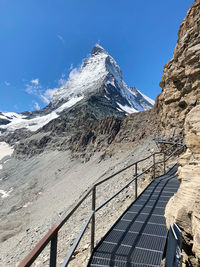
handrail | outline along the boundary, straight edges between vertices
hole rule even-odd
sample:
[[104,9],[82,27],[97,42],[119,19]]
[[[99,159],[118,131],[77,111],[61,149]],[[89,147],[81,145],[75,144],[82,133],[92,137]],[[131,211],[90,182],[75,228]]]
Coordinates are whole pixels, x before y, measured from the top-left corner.
[[61,265],[61,267],[63,267],[67,266],[67,265],[71,259],[71,255],[73,254],[79,243],[88,226],[93,215],[95,211],[92,211],[89,216],[84,225],[84,226],[74,242],[67,256],[64,261]]
[[34,248],[31,252],[19,265],[19,267],[30,266],[35,260],[47,245],[48,245],[49,241],[51,241],[52,235],[54,235],[58,230],[57,226],[53,226],[48,232],[39,242]]
[[128,182],[127,184],[120,189],[114,194],[109,198],[106,200],[95,209],[95,212],[99,210],[109,202],[116,196],[120,193],[126,188],[134,181],[143,174],[153,167],[153,163],[151,166],[146,169],[141,173],[139,174]]
[[[165,152],[155,152],[145,158],[131,164],[115,173],[104,179],[92,185],[77,202],[75,205],[71,207],[70,211],[65,215],[64,215],[59,223],[51,228],[48,233],[44,236],[24,260],[20,263],[18,267],[27,267],[31,265],[36,259],[47,245],[51,241],[50,256],[50,267],[56,267],[57,247],[57,234],[60,229],[74,213],[82,203],[89,195],[92,191],[92,210],[84,226],[76,239],[73,244],[64,261],[61,266],[63,267],[67,266],[75,250],[78,245],[90,222],[92,219],[91,236],[91,253],[94,247],[95,223],[95,213],[98,211],[119,194],[133,182],[135,181],[135,196],[137,199],[137,178],[148,171],[153,167],[154,175],[153,175],[155,179],[155,171],[156,165],[160,163],[164,163],[164,175],[165,173],[165,162],[169,160],[178,150],[185,148],[185,144],[183,147],[181,144],[181,148],[178,148],[174,151],[166,158]],[[105,182],[124,171],[134,166],[135,164],[135,176],[127,183],[114,194],[97,207],[95,207],[96,191],[97,186],[98,186]],[[139,174],[137,174],[137,164],[150,158],[153,157],[153,164],[149,166],[149,167]],[[163,160],[158,162],[155,161],[155,155],[161,154],[165,155],[164,156]],[[171,145],[180,145],[180,143],[174,144]],[[170,142],[167,144],[171,144]]]
[[[122,169],[113,174],[106,178],[100,181],[95,183],[94,185],[97,186],[112,178],[117,175],[126,170],[132,167],[136,164],[146,160],[150,158],[151,156],[152,158],[152,153],[151,155],[145,158],[133,163]],[[154,152],[154,154],[159,154],[163,152],[161,152]]]
[[157,138],[152,139],[156,142],[165,144],[169,144],[174,145],[172,144],[182,146],[186,147],[186,144],[185,143],[168,141]]

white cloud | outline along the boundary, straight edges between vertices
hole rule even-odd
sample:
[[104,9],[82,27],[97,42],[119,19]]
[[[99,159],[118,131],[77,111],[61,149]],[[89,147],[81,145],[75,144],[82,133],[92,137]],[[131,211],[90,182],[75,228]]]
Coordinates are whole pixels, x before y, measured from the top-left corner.
[[64,38],[60,35],[57,35],[58,39],[63,43],[65,43],[65,42]]
[[34,102],[36,101],[32,102],[34,103],[34,107],[36,110],[40,110],[40,106],[39,106],[38,102]]
[[61,76],[61,77],[58,81],[58,87],[65,85],[67,81],[66,76],[66,75],[64,72]]
[[73,68],[73,64],[71,64],[69,70],[72,70]]
[[[67,80],[66,76],[67,75],[63,73],[61,76],[61,77],[57,82],[58,84],[56,88],[50,89],[44,89],[40,83],[39,78],[36,78],[29,81],[26,85],[25,91],[29,94],[37,96],[40,99],[46,104],[50,104],[49,103],[52,99],[53,95],[55,94],[59,87],[63,86],[64,85],[69,81],[75,79],[76,79],[80,72],[80,67],[76,68],[73,69],[73,65],[70,66],[71,71]],[[38,111],[40,108],[40,107],[38,103],[34,101],[34,109],[35,107]]]
[[37,77],[36,79],[32,79],[29,83],[26,84],[26,88],[25,91],[29,94],[33,95],[40,96],[42,90],[42,86],[40,85],[39,80]]
[[10,82],[6,81],[4,81],[4,83],[6,86],[10,86],[11,85]]
[[76,79],[80,73],[80,68],[76,68],[72,69],[72,70],[69,75],[69,79],[68,80]]
[[[28,84],[27,82],[26,87],[25,91],[29,94],[34,95],[41,99],[45,104],[49,104],[54,94],[57,90],[57,88],[51,89],[49,89],[45,90],[41,85],[38,78],[34,79],[32,79]],[[63,74],[58,82],[58,84],[59,86],[65,83],[66,81],[64,78],[64,74]],[[33,101],[35,110],[36,109],[39,110],[40,108],[39,104],[37,102]]]
[[39,79],[37,78],[35,79],[33,79],[30,81],[32,84],[39,85]]
[[68,80],[64,78],[60,78],[58,81],[58,85],[61,86],[65,85],[67,81]]
[[29,95],[30,94],[38,95],[38,94],[42,87],[41,86],[39,83],[39,79],[35,79],[33,80],[32,80],[28,83],[26,85],[26,91]]
[[52,89],[48,89],[42,94],[40,96],[44,103],[49,104],[49,103],[51,100],[53,96],[58,89],[56,88]]

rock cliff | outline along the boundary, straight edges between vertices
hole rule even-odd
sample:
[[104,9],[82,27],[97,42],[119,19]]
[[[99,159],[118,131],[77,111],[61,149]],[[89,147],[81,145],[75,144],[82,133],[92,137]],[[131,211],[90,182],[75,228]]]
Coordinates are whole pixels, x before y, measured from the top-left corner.
[[200,104],[200,32],[200,1],[196,0],[189,10],[186,17],[181,24],[178,34],[178,40],[175,48],[173,57],[164,67],[162,79],[160,85],[162,88],[162,93],[157,98],[155,108],[158,113],[159,113],[164,131],[164,135],[167,139],[171,138],[176,139],[181,139],[184,135],[184,131],[183,127],[186,115],[193,107]]
[[200,170],[200,80],[200,1],[196,0],[189,10],[186,17],[181,24],[178,34],[178,41],[174,51],[173,58],[164,67],[162,81],[159,83],[162,88],[162,93],[157,97],[155,109],[159,116],[162,123],[163,136],[168,139],[180,140],[182,137],[187,146],[187,150],[181,158],[179,164],[178,177],[181,182],[180,188],[177,193],[169,202],[166,209],[166,216],[168,225],[175,221],[183,231],[184,245],[184,249],[187,255],[185,260],[189,266],[200,266]]

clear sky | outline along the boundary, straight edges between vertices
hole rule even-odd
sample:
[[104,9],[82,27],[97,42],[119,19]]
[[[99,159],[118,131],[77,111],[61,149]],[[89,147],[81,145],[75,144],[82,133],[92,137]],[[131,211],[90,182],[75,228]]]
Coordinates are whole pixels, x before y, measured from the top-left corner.
[[136,86],[140,91],[154,99],[161,90],[158,84],[161,79],[163,67],[172,57],[177,38],[178,29],[190,6],[195,1],[191,0],[152,0],[148,1],[134,0],[9,0],[0,0],[0,111],[12,111],[19,112],[37,109],[45,106],[50,96],[51,90],[59,86],[66,81],[71,70],[81,64],[83,58],[88,56],[93,46],[97,43],[104,47],[117,62],[121,68],[124,81],[130,86]]

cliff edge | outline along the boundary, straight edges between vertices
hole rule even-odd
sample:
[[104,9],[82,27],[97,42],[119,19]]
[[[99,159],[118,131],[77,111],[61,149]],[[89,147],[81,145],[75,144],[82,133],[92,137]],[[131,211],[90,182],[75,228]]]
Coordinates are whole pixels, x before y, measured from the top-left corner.
[[177,193],[168,203],[165,213],[168,225],[176,222],[182,230],[184,241],[183,243],[186,254],[185,261],[188,266],[200,266],[200,175],[200,86],[200,1],[196,0],[189,10],[186,17],[181,24],[178,34],[178,40],[175,48],[173,57],[164,67],[162,79],[160,85],[162,88],[162,93],[157,97],[155,109],[162,123],[163,136],[167,139],[178,140],[183,139],[187,146],[187,150],[182,156],[179,161],[180,166],[178,172],[178,179],[182,182]]

